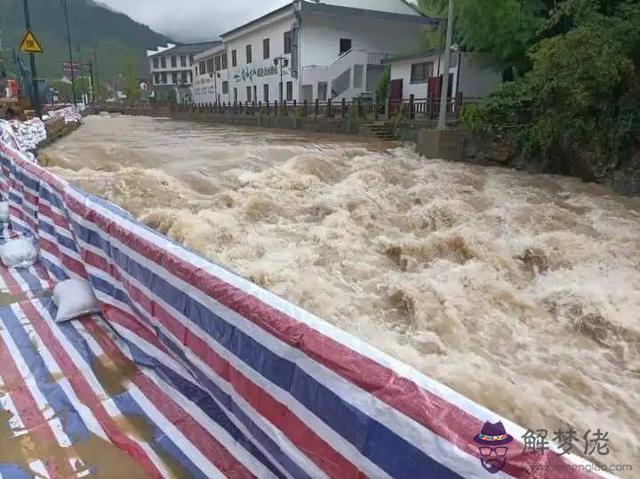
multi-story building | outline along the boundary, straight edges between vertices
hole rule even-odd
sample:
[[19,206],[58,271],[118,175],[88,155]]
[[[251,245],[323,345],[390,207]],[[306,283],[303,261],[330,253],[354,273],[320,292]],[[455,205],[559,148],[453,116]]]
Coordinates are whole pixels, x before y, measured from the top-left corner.
[[192,68],[196,55],[222,43],[219,41],[178,45],[170,44],[152,51],[147,51],[150,66],[150,70],[154,93],[157,102],[177,101],[181,103],[190,101],[191,91],[191,86],[193,82],[193,73]]
[[196,103],[270,101],[278,100],[319,101],[348,99],[372,93],[384,70],[383,59],[393,56],[410,54],[421,50],[426,25],[436,25],[438,21],[424,16],[414,5],[404,0],[295,0],[289,4],[221,35],[222,44],[200,54],[193,66],[194,84],[192,90],[192,100]]

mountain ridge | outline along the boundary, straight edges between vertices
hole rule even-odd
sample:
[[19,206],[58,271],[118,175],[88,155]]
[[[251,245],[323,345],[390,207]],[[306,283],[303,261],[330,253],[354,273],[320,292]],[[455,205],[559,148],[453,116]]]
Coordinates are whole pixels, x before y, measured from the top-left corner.
[[[102,82],[112,82],[125,73],[127,62],[134,58],[138,76],[142,78],[148,78],[148,65],[145,51],[173,41],[165,36],[96,0],[68,0],[68,4],[74,60],[83,63],[94,62],[94,47],[97,54],[97,70]],[[52,80],[61,78],[64,74],[61,63],[68,61],[68,51],[65,21],[61,2],[56,0],[30,0],[31,23],[33,31],[45,50],[44,54],[36,56],[38,75]],[[24,33],[24,21],[22,0],[0,0],[0,30],[5,51],[5,60],[11,60],[11,56],[7,50],[18,47]],[[25,55],[22,59],[27,63]]]

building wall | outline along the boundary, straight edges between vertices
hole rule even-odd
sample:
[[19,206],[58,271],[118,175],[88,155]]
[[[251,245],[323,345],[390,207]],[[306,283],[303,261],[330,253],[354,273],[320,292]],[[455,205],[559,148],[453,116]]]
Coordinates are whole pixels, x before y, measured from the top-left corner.
[[301,64],[305,66],[327,66],[340,56],[340,38],[347,38],[352,39],[352,50],[363,50],[373,53],[387,53],[391,56],[412,53],[422,47],[421,40],[423,36],[424,26],[417,24],[401,22],[394,22],[378,18],[368,18],[363,15],[358,16],[350,15],[339,15],[316,12],[309,14],[302,14],[301,41],[303,45],[301,52]]
[[[404,22],[391,21],[379,18],[368,18],[364,16],[340,15],[317,12],[308,15],[303,13],[301,30],[301,84],[312,88],[314,99],[318,94],[318,82],[328,82],[330,95],[332,80],[354,65],[365,63],[365,85],[369,86],[368,70],[366,66],[367,60],[360,59],[358,55],[351,55],[352,58],[345,58],[346,62],[340,59],[340,38],[350,39],[352,52],[365,52],[370,56],[381,58],[409,53],[420,48],[424,29],[423,25]],[[357,94],[358,88],[345,91],[344,96],[350,99],[353,94]]]
[[[298,99],[299,92],[297,80],[291,76],[291,54],[284,55],[284,33],[291,30],[295,18],[292,12],[275,21],[255,28],[244,34],[231,37],[226,43],[229,66],[229,100],[233,103],[234,95],[234,87],[238,92],[238,101],[248,102],[247,87],[252,88],[251,101],[265,101],[264,94],[264,85],[268,85],[269,93],[269,101],[279,100],[280,66],[276,67],[274,63],[274,58],[283,56],[289,60],[289,66],[283,69],[283,95],[286,100],[286,82],[293,82],[293,99]],[[269,58],[263,59],[263,39],[270,39]],[[246,60],[246,47],[249,43],[252,47],[252,61],[249,65]],[[232,66],[232,50],[236,50],[238,63],[236,67]],[[257,98],[253,98],[253,86],[256,87]]]
[[[229,66],[230,58],[227,57],[227,68],[222,68],[222,58],[220,58],[220,68],[216,70],[216,57],[220,57],[224,54],[228,55],[226,47],[221,47],[196,55],[192,68],[193,76],[193,86],[191,90],[192,102],[197,104],[219,103],[230,103],[229,89]],[[213,61],[213,71],[209,70],[210,61]],[[205,63],[205,70],[201,72],[201,64]],[[227,85],[227,93],[224,93],[224,85],[225,81]]]
[[[192,62],[190,54],[185,54],[187,67],[183,67],[180,59],[181,55],[176,55],[176,67],[171,66],[171,56],[170,52],[166,55],[161,54],[149,58],[151,81],[155,87],[169,85],[184,84],[185,79],[188,86],[192,81]],[[166,67],[163,68],[160,57],[165,57],[166,61]],[[158,69],[154,65],[154,58],[158,58]],[[177,74],[177,82],[174,82],[173,74]],[[166,77],[166,83],[162,81],[163,77],[163,73]],[[185,78],[183,75],[183,71],[186,76]]]
[[[439,55],[428,56],[398,61],[393,62],[391,66],[391,80],[403,79],[403,98],[407,99],[413,94],[415,98],[422,99],[428,97],[427,85],[427,81],[415,83],[411,83],[411,73],[412,65],[425,62],[433,62],[433,76],[439,76],[441,72],[443,60]],[[450,73],[454,75],[454,96],[456,91],[455,87],[457,83],[457,54],[453,54],[450,70]]]

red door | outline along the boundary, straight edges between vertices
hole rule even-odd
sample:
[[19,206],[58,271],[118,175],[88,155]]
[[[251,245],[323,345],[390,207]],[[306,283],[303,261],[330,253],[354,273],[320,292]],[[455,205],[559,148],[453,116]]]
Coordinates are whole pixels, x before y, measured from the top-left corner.
[[396,100],[397,101],[402,100],[403,96],[403,79],[394,79],[396,80],[391,80],[390,85],[390,100],[392,101]]
[[391,80],[390,85],[389,109],[391,115],[397,114],[400,110],[402,104],[403,96],[403,79],[394,79],[396,80]]

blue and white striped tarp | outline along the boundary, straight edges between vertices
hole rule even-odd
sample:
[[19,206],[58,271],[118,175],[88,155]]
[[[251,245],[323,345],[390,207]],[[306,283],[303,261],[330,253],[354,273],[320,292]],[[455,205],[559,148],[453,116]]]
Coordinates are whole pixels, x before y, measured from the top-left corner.
[[[63,471],[97,471],[91,457],[83,457],[82,441],[97,437],[133,458],[148,477],[172,477],[177,469],[189,477],[249,477],[342,478],[557,477],[595,477],[585,461],[555,449],[531,456],[520,442],[525,430],[305,311],[217,265],[202,258],[139,223],[117,207],[82,192],[22,157],[20,153],[0,144],[0,165],[7,181],[13,231],[37,237],[41,250],[41,262],[53,282],[72,277],[88,278],[103,304],[103,314],[57,326],[51,319],[53,305],[49,299],[33,299],[1,308],[3,407],[11,412],[14,430],[40,434],[67,450],[63,461],[29,457],[32,470],[51,477],[66,477]],[[503,424],[512,439],[502,471],[491,475],[484,469],[476,439],[486,421]],[[144,437],[120,423],[122,416],[130,423],[149,425]],[[125,377],[116,386],[105,371]],[[0,455],[0,464],[21,464]],[[69,411],[66,421],[59,416],[61,410]],[[4,270],[3,277],[13,277],[15,273]]]

